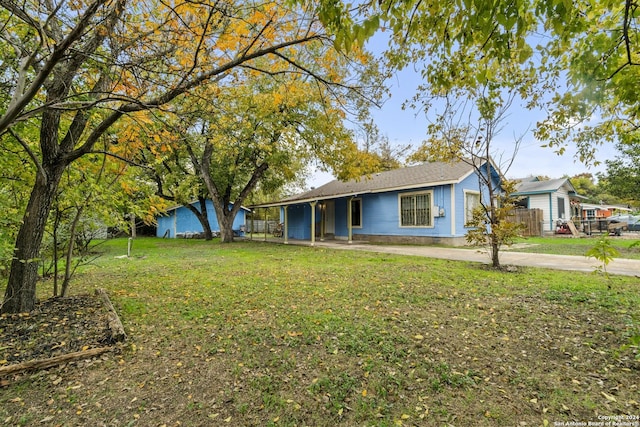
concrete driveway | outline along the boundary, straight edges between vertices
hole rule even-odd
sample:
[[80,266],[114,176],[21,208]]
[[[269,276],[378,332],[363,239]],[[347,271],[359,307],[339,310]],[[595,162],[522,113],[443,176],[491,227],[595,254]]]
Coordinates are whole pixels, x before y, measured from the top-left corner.
[[[390,245],[368,244],[364,242],[354,242],[350,244],[340,241],[316,241],[315,247],[325,247],[340,250],[354,250],[393,254],[417,256],[453,260],[485,263],[490,265],[490,256],[486,250],[481,250],[458,248],[449,248],[426,246]],[[513,250],[502,250],[500,254],[500,263],[505,265],[528,266],[564,270],[589,272],[593,272],[600,264],[596,259],[579,256],[536,254],[520,252]],[[640,260],[620,259],[613,259],[607,267],[607,271],[611,274],[640,277]],[[295,241],[289,240],[289,244],[300,244],[309,245],[309,242]]]

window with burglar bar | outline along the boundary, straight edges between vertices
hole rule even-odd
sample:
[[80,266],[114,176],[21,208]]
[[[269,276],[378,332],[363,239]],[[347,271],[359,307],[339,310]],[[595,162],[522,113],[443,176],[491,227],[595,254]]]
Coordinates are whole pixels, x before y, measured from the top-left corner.
[[400,208],[401,226],[432,226],[431,213],[431,193],[418,193],[416,194],[402,195],[400,198]]

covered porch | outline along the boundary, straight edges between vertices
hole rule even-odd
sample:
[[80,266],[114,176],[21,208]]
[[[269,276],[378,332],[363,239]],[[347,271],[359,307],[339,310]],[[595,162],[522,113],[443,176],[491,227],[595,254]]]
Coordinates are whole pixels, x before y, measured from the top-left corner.
[[[264,236],[265,240],[276,240],[288,245],[291,241],[298,243],[305,241],[311,246],[315,245],[317,241],[322,242],[329,240],[343,241],[349,244],[353,242],[354,228],[358,226],[361,216],[358,194],[353,194],[330,198],[312,198],[300,200],[283,201],[271,203],[257,204],[249,207],[252,211],[257,213],[261,210],[273,208],[279,208],[280,212],[279,220],[282,226],[282,237],[276,237],[265,232]],[[338,229],[347,231],[339,232]]]

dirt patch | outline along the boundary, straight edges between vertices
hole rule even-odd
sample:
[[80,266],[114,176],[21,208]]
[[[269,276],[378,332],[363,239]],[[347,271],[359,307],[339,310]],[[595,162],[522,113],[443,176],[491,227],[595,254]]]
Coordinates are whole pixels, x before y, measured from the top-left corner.
[[[274,306],[267,310],[229,310],[224,317],[212,314],[193,320],[177,320],[191,313],[183,310],[173,318],[156,315],[153,322],[129,321],[130,340],[127,350],[115,357],[107,356],[21,376],[0,391],[0,425],[87,425],[110,426],[133,425],[238,425],[249,426],[278,425],[355,426],[380,424],[481,426],[512,425],[532,426],[572,421],[597,421],[599,416],[637,416],[640,407],[637,401],[639,367],[634,353],[616,351],[626,342],[626,315],[595,308],[593,299],[563,291],[514,296],[433,288],[417,283],[391,287],[387,299],[374,298],[345,322],[326,310],[305,326],[296,315],[297,306]],[[86,295],[43,301],[33,313],[0,318],[0,356],[11,364],[109,344],[108,314],[97,297]],[[428,292],[429,303],[422,303],[413,297]],[[355,309],[346,303],[341,312]]]
[[98,347],[105,347],[113,344],[112,334],[108,324],[109,320],[108,312],[103,303],[96,295],[78,295],[64,298],[51,298],[40,302],[32,312],[0,316],[0,367],[53,357]]

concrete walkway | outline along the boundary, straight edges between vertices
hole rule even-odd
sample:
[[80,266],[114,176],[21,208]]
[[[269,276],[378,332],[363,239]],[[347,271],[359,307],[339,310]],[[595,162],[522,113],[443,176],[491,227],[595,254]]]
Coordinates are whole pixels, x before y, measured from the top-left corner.
[[[338,250],[354,250],[393,254],[417,256],[453,260],[485,263],[490,264],[490,256],[486,250],[479,250],[459,248],[448,248],[428,246],[391,245],[368,244],[364,242],[354,242],[350,244],[342,241],[316,241],[314,246],[330,248]],[[500,254],[500,261],[502,265],[526,266],[575,271],[592,272],[601,264],[596,259],[579,256],[540,254],[518,252],[514,250],[502,250]],[[640,277],[640,260],[622,259],[618,258],[611,261],[607,266],[607,270],[610,274]],[[301,241],[289,240],[289,244],[310,246],[310,241]]]

